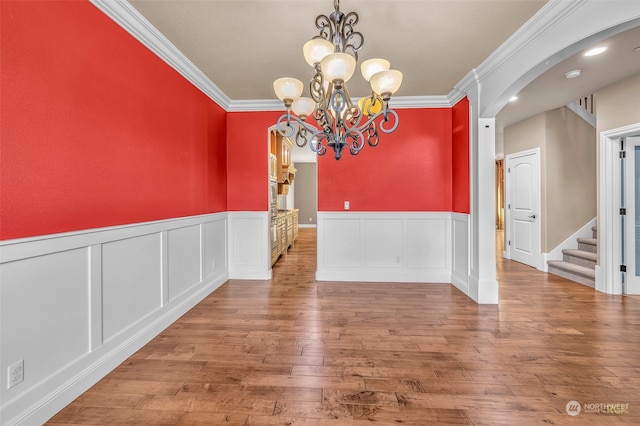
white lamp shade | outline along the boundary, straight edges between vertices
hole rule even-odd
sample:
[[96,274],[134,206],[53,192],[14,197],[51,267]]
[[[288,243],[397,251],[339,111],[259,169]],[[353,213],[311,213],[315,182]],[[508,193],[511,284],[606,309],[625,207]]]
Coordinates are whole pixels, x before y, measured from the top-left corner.
[[341,80],[346,83],[353,75],[356,65],[356,61],[354,57],[345,53],[332,53],[321,60],[321,69],[324,76],[328,81],[333,82],[337,80]]
[[377,58],[373,58],[365,61],[361,65],[361,72],[365,80],[370,81],[371,76],[372,76],[378,72],[388,70],[390,69],[390,62],[384,59]]
[[294,101],[300,97],[302,93],[303,89],[303,84],[300,80],[293,78],[285,77],[275,80],[273,84],[275,93],[278,98],[283,101],[287,99]]
[[330,54],[334,53],[334,45],[327,40],[320,38],[314,38],[305,43],[303,47],[303,51],[304,57],[308,64],[314,67],[316,63],[320,63],[324,57]]
[[385,71],[381,71],[373,75],[370,80],[370,83],[373,91],[379,95],[387,94],[392,95],[398,90],[402,82],[402,78],[403,76],[401,72],[396,70],[387,70]]
[[315,102],[311,98],[305,97],[301,97],[292,103],[292,108],[293,112],[300,117],[304,117],[308,116],[312,114],[315,108]]

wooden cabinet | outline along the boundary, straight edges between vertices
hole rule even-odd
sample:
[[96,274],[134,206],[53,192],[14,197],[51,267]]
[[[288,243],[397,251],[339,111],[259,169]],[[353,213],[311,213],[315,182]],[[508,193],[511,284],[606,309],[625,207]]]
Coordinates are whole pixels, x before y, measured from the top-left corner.
[[293,142],[291,139],[283,137],[275,130],[270,131],[270,151],[276,158],[276,165],[275,169],[276,173],[276,179],[278,183],[278,194],[284,194],[288,193],[288,187],[292,182],[294,178],[296,170],[292,165],[291,156],[291,152],[293,148]]
[[298,232],[298,209],[292,210],[280,211],[275,219],[277,232],[276,230],[277,243],[275,252],[272,251],[272,265],[276,263],[280,255],[284,253],[294,245],[295,238],[297,238]]
[[277,216],[278,236],[278,250],[281,255],[287,248],[287,225],[286,216],[282,215]]

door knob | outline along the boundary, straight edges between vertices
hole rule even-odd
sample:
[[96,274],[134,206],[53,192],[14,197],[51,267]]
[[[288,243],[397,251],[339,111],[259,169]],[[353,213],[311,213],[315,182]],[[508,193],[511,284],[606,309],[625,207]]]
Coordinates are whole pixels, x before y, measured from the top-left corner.
[[536,217],[536,215],[534,214],[532,215],[530,215],[529,218],[535,219]]

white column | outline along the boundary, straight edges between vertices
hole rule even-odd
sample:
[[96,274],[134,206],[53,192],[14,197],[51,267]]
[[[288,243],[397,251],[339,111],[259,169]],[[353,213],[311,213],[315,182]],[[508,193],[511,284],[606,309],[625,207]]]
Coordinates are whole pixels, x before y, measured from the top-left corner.
[[470,103],[470,189],[471,205],[469,234],[470,246],[470,256],[469,297],[480,304],[498,304],[498,283],[496,279],[495,206],[495,118],[480,118],[478,111],[478,94],[474,88],[467,93]]
[[476,158],[474,162],[475,168],[472,179],[472,193],[477,196],[472,205],[472,220],[474,225],[471,236],[472,246],[477,247],[473,261],[476,268],[471,270],[470,281],[474,283],[475,292],[469,295],[480,304],[498,304],[498,283],[496,279],[496,258],[495,201],[495,118],[478,118],[478,133],[477,146],[475,150]]

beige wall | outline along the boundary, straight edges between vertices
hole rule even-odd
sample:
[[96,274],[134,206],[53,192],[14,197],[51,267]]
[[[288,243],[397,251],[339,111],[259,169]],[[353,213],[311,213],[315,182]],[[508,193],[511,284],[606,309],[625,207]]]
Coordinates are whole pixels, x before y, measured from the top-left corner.
[[504,152],[505,156],[515,153],[535,148],[542,148],[545,136],[545,114],[539,114],[515,124],[504,129]]
[[597,196],[596,130],[566,107],[546,112],[545,167],[546,194],[543,200],[545,221],[546,226],[543,231],[545,242],[541,250],[547,254],[597,215]]
[[640,73],[606,87],[600,90],[595,93],[595,101],[598,133],[609,130],[640,122]]
[[541,238],[541,252],[548,253],[596,216],[596,146],[595,129],[567,108],[563,107],[542,113],[504,129],[504,148],[505,156],[511,154],[535,148],[540,148],[540,195],[541,199],[540,214]]

